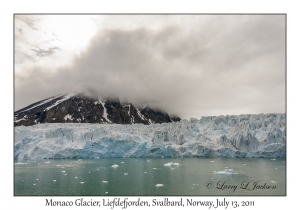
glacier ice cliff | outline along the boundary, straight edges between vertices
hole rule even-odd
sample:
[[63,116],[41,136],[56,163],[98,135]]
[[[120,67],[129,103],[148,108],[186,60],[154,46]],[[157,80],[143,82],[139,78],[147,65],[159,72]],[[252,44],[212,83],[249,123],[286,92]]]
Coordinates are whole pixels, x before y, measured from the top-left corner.
[[200,120],[192,118],[189,120],[183,120],[179,122],[146,125],[140,124],[127,125],[111,124],[74,124],[70,123],[60,124],[39,124],[27,127],[21,126],[15,127],[14,158],[21,160],[26,159],[59,158],[103,158],[126,157],[210,157],[286,157],[286,114],[262,114],[252,115],[226,116],[220,116],[202,117]]

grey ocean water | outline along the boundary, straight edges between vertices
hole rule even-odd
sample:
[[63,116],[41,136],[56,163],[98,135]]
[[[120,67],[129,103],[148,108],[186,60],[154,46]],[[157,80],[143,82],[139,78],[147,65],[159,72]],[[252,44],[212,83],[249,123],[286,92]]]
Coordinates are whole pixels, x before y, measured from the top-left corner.
[[[74,160],[76,159],[23,161],[19,162],[15,161],[14,172],[14,195],[30,195],[65,196],[69,195],[92,196],[104,195],[111,196],[149,195],[150,196],[167,196],[220,195],[238,196],[241,195],[286,195],[286,164],[285,159],[255,158],[251,159],[226,158],[222,159],[214,158],[189,158],[169,159],[165,158],[157,159],[129,158],[127,159],[117,158],[112,158],[108,159],[94,159]],[[232,175],[217,175],[213,173],[216,171],[223,171],[226,167],[234,170],[238,174]],[[163,166],[169,162],[174,162],[179,163],[179,166]],[[116,168],[110,167],[116,163],[119,167]],[[157,184],[162,184],[162,187],[156,187]]]

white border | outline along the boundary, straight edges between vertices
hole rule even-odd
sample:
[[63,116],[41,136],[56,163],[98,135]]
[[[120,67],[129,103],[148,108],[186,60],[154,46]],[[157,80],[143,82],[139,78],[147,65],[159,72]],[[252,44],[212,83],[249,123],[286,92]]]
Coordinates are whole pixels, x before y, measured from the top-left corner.
[[[1,161],[1,177],[2,185],[0,189],[1,195],[1,202],[0,206],[5,209],[25,208],[36,209],[50,208],[45,206],[45,197],[13,197],[13,166],[12,162],[13,154],[13,71],[13,14],[16,13],[287,13],[287,40],[288,46],[287,69],[287,127],[287,139],[288,145],[287,152],[287,167],[288,171],[287,186],[287,197],[226,197],[226,200],[255,200],[255,208],[248,207],[248,209],[280,209],[299,206],[298,201],[299,183],[295,176],[300,173],[297,153],[298,140],[296,135],[299,123],[297,123],[299,114],[299,72],[299,20],[299,6],[296,1],[264,1],[260,0],[242,1],[238,0],[230,1],[190,1],[186,0],[182,1],[137,1],[132,0],[126,1],[119,1],[111,0],[109,1],[89,0],[78,2],[74,0],[66,2],[59,0],[44,1],[32,0],[23,1],[19,0],[11,1],[5,0],[1,2],[1,31],[0,35],[1,47],[1,99],[2,97],[0,114],[1,130],[5,135],[0,139],[3,143],[1,151],[2,156]],[[211,200],[222,199],[222,197],[196,197],[200,200]],[[65,200],[70,199],[67,197],[55,197],[56,199]],[[152,197],[143,197],[143,200],[149,200],[151,203]],[[55,207],[55,209],[62,209],[67,207]]]

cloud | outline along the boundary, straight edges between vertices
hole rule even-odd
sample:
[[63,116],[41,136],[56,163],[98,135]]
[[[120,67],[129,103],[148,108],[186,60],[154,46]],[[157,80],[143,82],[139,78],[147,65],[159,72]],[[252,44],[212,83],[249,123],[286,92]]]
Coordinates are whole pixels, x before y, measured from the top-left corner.
[[38,47],[35,48],[37,49],[30,49],[35,52],[38,57],[49,56],[55,53],[55,51],[61,49],[58,47],[51,47],[46,50],[44,50]]
[[34,18],[31,16],[27,16],[15,15],[15,19],[23,22],[30,28],[33,30],[38,30],[36,26],[36,21],[39,19]]
[[[133,25],[124,28],[118,22],[118,17],[114,16],[109,17],[103,24],[103,28],[91,39],[87,48],[73,58],[69,65],[57,67],[54,72],[51,66],[34,65],[15,75],[15,82],[16,110],[30,103],[64,92],[76,90],[91,90],[100,97],[104,97],[110,94],[115,94],[136,104],[147,103],[153,107],[158,107],[184,118],[195,117],[200,117],[204,115],[217,115],[271,112],[285,112],[285,15],[228,15],[212,16],[200,15],[198,16],[153,16],[153,25],[147,17],[141,17],[145,24],[136,16],[129,18]],[[46,50],[37,49],[33,51],[39,56],[54,53],[56,48],[49,48]],[[156,27],[146,27],[149,24]]]

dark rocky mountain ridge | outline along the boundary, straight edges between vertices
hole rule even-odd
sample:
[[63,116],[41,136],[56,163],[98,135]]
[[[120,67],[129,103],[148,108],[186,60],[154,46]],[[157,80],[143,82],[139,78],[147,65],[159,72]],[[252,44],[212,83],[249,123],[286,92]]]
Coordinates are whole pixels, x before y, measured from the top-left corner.
[[140,123],[144,124],[161,123],[176,122],[182,120],[178,117],[170,117],[167,112],[153,109],[147,106],[141,108],[137,108],[132,104],[128,102],[122,104],[118,97],[110,98],[101,101],[92,97],[88,97],[83,94],[67,94],[53,97],[34,103],[24,108],[19,110],[14,113],[14,126],[29,126],[41,123],[97,123],[104,124],[108,123],[123,124],[133,124]]

